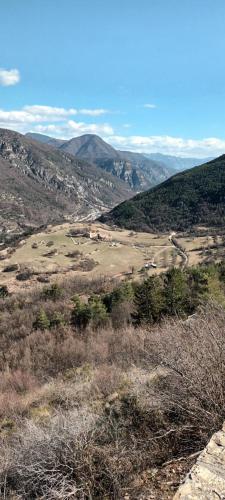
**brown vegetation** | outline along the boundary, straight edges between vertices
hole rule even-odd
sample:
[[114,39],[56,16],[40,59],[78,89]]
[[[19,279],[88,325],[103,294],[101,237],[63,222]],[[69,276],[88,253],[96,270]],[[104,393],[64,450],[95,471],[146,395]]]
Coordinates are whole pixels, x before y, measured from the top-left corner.
[[[127,492],[130,498],[171,498],[185,469],[185,464],[190,464],[189,456],[203,448],[212,432],[220,427],[224,418],[225,392],[224,382],[225,376],[225,311],[220,307],[212,304],[199,311],[192,320],[163,320],[160,325],[135,328],[129,324],[128,314],[115,330],[109,323],[107,327],[92,330],[89,326],[85,331],[76,330],[69,322],[73,302],[70,307],[68,299],[76,292],[86,294],[88,289],[104,291],[110,287],[110,282],[94,282],[90,285],[86,281],[78,283],[67,282],[62,295],[55,286],[30,294],[7,297],[1,301],[0,342],[1,351],[0,362],[1,375],[0,392],[0,437],[1,441],[0,482],[2,498],[26,500],[37,498],[53,499],[124,498]],[[41,307],[49,319],[57,312],[63,316],[65,323],[34,331],[32,324]],[[163,478],[166,474],[165,463],[172,461],[177,472],[176,479],[162,491]],[[184,460],[184,466],[175,467],[180,461]],[[122,316],[122,308],[117,312]]]

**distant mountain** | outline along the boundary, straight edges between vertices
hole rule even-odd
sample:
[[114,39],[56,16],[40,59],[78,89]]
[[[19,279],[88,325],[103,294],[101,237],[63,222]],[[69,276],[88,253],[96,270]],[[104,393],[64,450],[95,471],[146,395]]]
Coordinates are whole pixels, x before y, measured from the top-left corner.
[[146,190],[171,176],[175,171],[171,168],[157,161],[147,158],[141,154],[124,151],[119,151],[114,148],[104,141],[99,136],[92,134],[87,134],[62,142],[42,135],[29,133],[29,136],[41,142],[46,142],[48,139],[48,144],[58,148],[62,151],[69,153],[83,160],[93,163],[104,170],[126,182],[130,188],[137,192]]
[[198,166],[212,160],[214,158],[208,157],[210,158],[201,158],[203,159],[195,158],[186,158],[182,157],[174,156],[158,153],[151,153],[149,154],[145,154],[145,156],[149,159],[151,159],[166,165],[171,168],[177,171],[182,171],[191,168],[195,166]]
[[43,134],[37,133],[28,133],[27,132],[26,137],[48,145],[49,145],[60,148],[59,147],[64,143],[64,140],[58,139],[53,138]]
[[172,177],[158,186],[144,193],[142,193],[114,208],[112,211],[101,218],[102,221],[116,224],[122,227],[137,230],[157,231],[184,230],[191,228],[195,225],[224,226],[225,222],[225,154],[216,159],[202,165],[178,174]]
[[93,134],[86,134],[79,137],[73,138],[70,140],[64,142],[60,147],[60,149],[83,159],[88,160],[92,163],[96,163],[96,161],[103,159],[116,159],[120,158],[119,153],[111,146],[98,136]]
[[64,221],[68,216],[79,217],[98,214],[106,209],[131,196],[131,192],[125,183],[96,167],[69,154],[33,140],[18,133],[0,128],[0,226],[2,230],[16,229],[29,225],[39,225],[45,223]]

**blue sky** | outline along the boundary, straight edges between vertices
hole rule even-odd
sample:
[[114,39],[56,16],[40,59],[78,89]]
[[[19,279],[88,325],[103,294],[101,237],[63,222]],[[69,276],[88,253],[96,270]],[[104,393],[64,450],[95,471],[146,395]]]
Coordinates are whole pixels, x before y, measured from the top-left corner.
[[1,49],[0,66],[0,126],[17,130],[23,133],[32,130],[59,137],[69,138],[88,132],[97,133],[119,148],[148,152],[157,151],[186,156],[209,156],[225,153],[225,34],[224,30],[225,0],[45,0],[0,0],[1,25],[0,36]]

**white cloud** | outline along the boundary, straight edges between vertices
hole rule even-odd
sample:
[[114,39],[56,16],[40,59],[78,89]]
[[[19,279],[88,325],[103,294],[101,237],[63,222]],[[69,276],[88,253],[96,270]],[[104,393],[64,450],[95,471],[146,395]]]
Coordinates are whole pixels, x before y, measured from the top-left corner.
[[20,79],[20,74],[18,70],[16,69],[7,70],[2,68],[0,68],[0,85],[3,86],[11,86],[16,84],[19,83]]
[[198,158],[213,156],[217,156],[225,154],[225,139],[215,138],[193,139],[185,139],[177,137],[167,136],[118,136],[114,135],[107,138],[115,147],[137,152],[144,153],[161,152],[161,153],[179,156],[188,157],[192,156]]
[[147,109],[155,109],[157,106],[155,104],[147,103],[146,104],[145,103],[143,107]]
[[0,109],[0,123],[2,127],[8,127],[12,128],[12,125],[15,125],[16,130],[22,131],[21,127],[31,124],[47,122],[61,122],[69,118],[81,114],[79,115],[99,116],[107,113],[107,110],[101,109],[81,109],[81,110],[73,108],[66,109],[64,108],[47,106],[43,105],[34,105],[28,106],[28,105],[18,110],[7,111]]
[[23,133],[30,131],[44,133],[60,138],[67,139],[83,134],[88,133],[96,134],[101,136],[112,145],[120,149],[140,152],[144,153],[159,152],[179,156],[188,157],[192,156],[198,158],[213,156],[218,156],[225,153],[225,139],[214,137],[198,139],[185,139],[180,137],[166,136],[151,136],[129,135],[129,123],[123,125],[125,135],[117,135],[110,123],[99,123],[94,120],[89,123],[86,121],[75,119],[78,115],[86,115],[90,117],[100,117],[107,111],[102,108],[90,109],[85,109],[54,107],[42,105],[27,105],[20,109],[8,111],[0,109],[0,128],[8,128]]
[[100,135],[105,137],[110,136],[115,133],[113,129],[108,123],[99,124],[93,123],[77,122],[73,120],[70,120],[62,124],[56,125],[37,125],[31,129],[32,131],[46,134],[49,134],[58,138],[69,139],[73,137],[88,133]]
[[105,109],[101,109],[101,108],[99,109],[82,109],[78,110],[78,113],[82,115],[93,116],[99,116],[103,115],[107,113],[109,113],[111,112]]

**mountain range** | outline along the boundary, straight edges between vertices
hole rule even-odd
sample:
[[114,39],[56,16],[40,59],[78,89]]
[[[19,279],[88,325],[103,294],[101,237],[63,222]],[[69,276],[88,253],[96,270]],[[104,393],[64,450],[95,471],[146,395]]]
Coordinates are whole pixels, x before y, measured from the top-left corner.
[[111,212],[101,217],[102,221],[115,224],[122,227],[135,230],[157,231],[186,230],[192,228],[197,225],[216,226],[223,226],[225,222],[225,155],[222,156],[202,165],[175,175],[158,186],[138,195],[114,208]]
[[137,192],[146,190],[170,177],[175,171],[173,168],[169,167],[164,163],[147,158],[143,154],[117,150],[110,145],[98,136],[93,134],[87,134],[64,141],[56,139],[40,134],[32,133],[27,133],[28,137],[52,146],[60,150],[71,154],[78,158],[89,162],[99,167],[122,180],[133,190]]
[[[186,229],[195,224],[220,224],[224,222],[225,198],[224,190],[225,184],[225,155],[219,158],[170,177],[174,170],[165,166],[162,161],[146,158],[143,154],[117,150],[95,135],[88,134],[66,141],[52,138],[39,134],[30,134],[24,135],[0,128],[0,234],[4,234],[23,231],[27,227],[60,222],[67,220],[78,220],[97,217],[102,213],[110,212],[102,216],[102,220],[133,229],[157,230]],[[132,198],[133,191],[144,191],[136,195]],[[160,159],[166,155],[154,156]],[[146,189],[150,185],[152,189]]]
[[59,222],[69,217],[78,218],[97,215],[129,197],[133,194],[126,183],[97,167],[77,158],[62,150],[58,150],[47,144],[40,143],[13,131],[0,129],[0,226],[2,232],[15,231],[30,225],[38,225]]
[[196,166],[212,159],[210,158],[201,159],[191,158],[185,158],[162,154],[160,153],[142,154],[134,152],[117,150],[110,145],[98,136],[93,134],[87,134],[67,140],[56,139],[42,134],[34,133],[28,133],[27,136],[34,139],[69,153],[81,159],[89,162],[99,167],[126,182],[132,190],[137,192],[144,191],[162,182],[177,172]]
[[151,154],[146,154],[144,155],[148,158],[166,165],[170,168],[175,170],[176,171],[181,171],[189,169],[195,166],[198,166],[212,160],[213,159],[212,157],[204,158],[203,158],[181,157],[163,154],[161,153],[149,153]]

